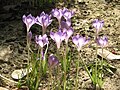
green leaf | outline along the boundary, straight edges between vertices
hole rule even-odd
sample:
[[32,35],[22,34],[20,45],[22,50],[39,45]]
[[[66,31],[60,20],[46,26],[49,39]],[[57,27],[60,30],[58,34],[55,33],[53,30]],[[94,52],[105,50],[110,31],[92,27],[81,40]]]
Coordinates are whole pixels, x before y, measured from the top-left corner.
[[108,68],[106,68],[106,69],[109,73],[114,74],[113,71],[112,71]]

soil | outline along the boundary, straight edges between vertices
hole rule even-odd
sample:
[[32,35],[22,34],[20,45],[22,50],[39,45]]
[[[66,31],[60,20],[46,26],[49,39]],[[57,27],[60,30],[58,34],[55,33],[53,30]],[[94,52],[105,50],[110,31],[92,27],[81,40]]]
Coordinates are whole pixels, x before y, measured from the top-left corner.
[[[35,16],[39,15],[42,11],[49,12],[55,7],[59,8],[63,8],[64,6],[74,11],[75,11],[75,15],[72,19],[72,25],[74,29],[74,34],[79,33],[88,36],[92,38],[94,37],[95,30],[92,26],[93,19],[97,19],[104,20],[104,25],[101,32],[100,31],[100,35],[106,35],[109,39],[109,45],[108,50],[115,53],[116,54],[120,54],[120,0],[72,0],[68,2],[60,2],[55,4],[55,6],[52,2],[50,6],[40,9],[40,8],[26,7],[28,3],[26,2],[13,2],[15,3],[9,2],[2,2],[1,6],[0,7],[0,74],[5,77],[12,80],[11,75],[12,72],[17,69],[25,68],[27,64],[27,60],[26,37],[26,30],[25,26],[22,21],[22,17],[24,14],[28,14],[30,13]],[[120,90],[120,60],[106,60],[118,70],[111,75],[106,75],[105,77],[105,81],[103,87],[104,90]],[[82,78],[80,82],[80,87],[85,88],[86,86],[86,90],[91,90],[89,86],[91,82],[88,76],[83,69],[81,69],[79,74],[80,78]],[[87,57],[87,62],[92,61],[93,61],[93,57],[92,52],[94,55],[94,50],[90,48],[86,48],[83,52],[84,52],[83,57]],[[8,89],[16,87],[10,83],[5,81],[0,76],[0,86],[8,88]],[[33,35],[40,33],[42,32],[38,30],[41,28],[38,26],[33,26],[31,29]],[[54,21],[53,24],[48,27],[48,31],[47,32],[49,35],[49,31],[55,28],[54,25]],[[53,54],[54,52],[54,48],[50,50]],[[41,90],[45,90],[43,86]],[[83,89],[78,89],[81,90],[85,90]],[[34,38],[32,41],[34,42]],[[73,73],[73,77],[75,76]],[[70,44],[72,44],[71,41]]]

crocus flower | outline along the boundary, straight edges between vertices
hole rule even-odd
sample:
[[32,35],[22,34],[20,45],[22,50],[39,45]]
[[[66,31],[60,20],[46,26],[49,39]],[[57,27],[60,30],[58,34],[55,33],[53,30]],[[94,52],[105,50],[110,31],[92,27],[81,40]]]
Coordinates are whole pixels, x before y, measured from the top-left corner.
[[38,45],[43,48],[43,46],[44,46],[49,43],[48,38],[46,34],[42,35],[44,36],[38,35],[40,36],[35,36],[35,40]]
[[63,17],[62,10],[63,9],[59,9],[55,8],[57,9],[52,9],[52,11],[51,12],[54,17],[56,17],[59,23],[59,27],[62,27],[60,26],[62,15]]
[[77,50],[80,51],[82,47],[83,46],[88,43],[89,39],[90,41],[89,37],[87,40],[86,37],[81,36],[77,35],[75,36],[73,36],[72,39],[73,43],[77,46]]
[[63,11],[63,16],[66,20],[71,19],[72,16],[73,18],[74,12],[70,10],[69,10],[66,8],[64,8]]
[[[39,15],[41,16],[37,16],[36,19],[36,24],[40,25],[41,27],[42,25],[42,29],[45,30],[46,30],[47,27],[51,24],[52,20],[51,19],[51,15],[46,14],[43,12]],[[45,32],[44,30],[43,32]]]
[[63,28],[69,29],[71,25],[71,20],[66,20],[66,23],[65,21],[61,21],[61,29],[65,29]]
[[96,29],[97,34],[99,31],[100,31],[104,24],[104,21],[101,21],[97,19],[93,21],[93,25]]
[[64,34],[60,29],[58,32],[54,33],[55,32],[50,32],[50,37],[56,42],[58,50],[60,47],[61,42],[65,39],[66,35],[66,31]]
[[101,46],[102,47],[103,47],[107,46],[108,40],[109,39],[105,36],[101,37],[98,37],[96,41],[97,41],[97,44]]
[[52,68],[59,64],[59,61],[57,57],[52,54],[51,54],[48,59],[48,63],[51,68]]
[[23,15],[22,20],[23,18],[23,22],[26,24],[27,30],[28,33],[29,31],[29,30],[34,23],[35,25],[35,17],[34,17],[30,14],[27,16]]
[[55,8],[57,9],[52,9],[51,13],[53,13],[51,14],[59,20],[57,21],[60,21],[63,15],[62,13],[62,9],[59,9]]
[[73,33],[73,31],[72,27],[68,29],[64,28],[63,31],[64,32],[66,32],[66,36],[65,39],[66,45],[68,42],[68,40]]

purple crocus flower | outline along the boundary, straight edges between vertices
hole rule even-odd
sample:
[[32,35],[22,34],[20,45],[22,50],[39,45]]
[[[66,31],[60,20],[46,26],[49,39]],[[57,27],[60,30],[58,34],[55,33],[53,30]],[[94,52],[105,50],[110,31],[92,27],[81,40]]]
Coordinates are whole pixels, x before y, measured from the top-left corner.
[[46,34],[42,35],[44,36],[38,35],[40,36],[35,36],[35,40],[38,45],[43,48],[43,46],[44,46],[49,43],[48,38]]
[[[52,20],[51,19],[51,15],[46,14],[43,12],[39,15],[41,16],[37,16],[36,19],[36,24],[40,25],[41,27],[42,25],[43,32],[46,32],[43,30],[46,30],[47,27],[51,24]],[[43,33],[43,34],[44,34],[45,33]]]
[[101,45],[99,46],[103,47],[107,46],[108,40],[109,39],[105,36],[101,37],[98,37],[96,41],[98,45]]
[[34,17],[30,14],[27,16],[23,15],[22,20],[23,18],[23,22],[26,24],[27,30],[28,33],[29,31],[29,30],[34,23],[35,25],[35,17]]
[[53,13],[51,14],[59,20],[57,21],[61,21],[62,15],[63,17],[62,10],[63,9],[59,9],[55,8],[57,9],[52,9],[51,13]]
[[63,11],[63,16],[66,20],[71,19],[72,16],[73,18],[74,12],[70,10],[69,10],[66,8],[64,8]]
[[56,42],[58,50],[60,47],[61,42],[65,39],[66,35],[66,31],[64,34],[60,29],[58,32],[54,33],[55,32],[50,32],[50,37]]
[[65,29],[63,28],[69,29],[71,25],[71,20],[66,20],[66,23],[65,21],[61,21],[61,29]]
[[93,25],[96,29],[97,34],[99,31],[100,31],[104,24],[104,21],[103,20],[101,21],[97,19],[93,21]]
[[86,37],[81,36],[77,35],[75,36],[73,36],[72,39],[73,43],[77,46],[77,49],[79,52],[82,47],[83,46],[88,43],[89,39],[90,41],[89,37],[87,40]]
[[59,27],[61,27],[60,22],[61,24],[61,19],[63,15],[62,13],[62,9],[59,9],[55,8],[57,9],[52,9],[52,11],[51,12],[54,17],[56,17],[59,23]]
[[51,68],[52,68],[59,64],[59,61],[57,57],[52,54],[51,54],[48,59],[48,63],[50,67]]
[[63,31],[64,32],[66,32],[66,36],[65,39],[66,45],[68,42],[68,40],[73,33],[73,28],[72,27],[68,29],[64,28]]

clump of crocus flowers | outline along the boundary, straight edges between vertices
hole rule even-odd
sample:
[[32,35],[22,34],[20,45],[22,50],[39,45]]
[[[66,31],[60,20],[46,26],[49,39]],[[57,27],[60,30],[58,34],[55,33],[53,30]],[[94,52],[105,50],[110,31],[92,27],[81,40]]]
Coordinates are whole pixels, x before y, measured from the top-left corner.
[[103,53],[103,48],[107,46],[108,42],[108,40],[107,36],[101,36],[100,38],[99,33],[101,31],[104,24],[104,21],[103,20],[99,20],[97,19],[93,21],[93,25],[95,28],[96,29],[95,38],[94,40],[96,41],[96,51],[95,64],[95,74],[93,79],[93,76],[90,77],[92,77],[92,81],[95,86],[95,90],[96,89],[98,85],[100,89],[101,87],[102,89],[103,81],[103,62],[104,64],[103,60],[103,56],[102,59],[100,62],[101,65],[100,66],[101,69],[98,68],[98,63],[99,65],[97,55],[98,46],[100,46],[102,49],[102,55]]
[[[30,28],[35,24],[37,24],[41,26],[42,28],[42,35],[36,35],[35,38],[35,42],[39,48],[38,49],[38,53],[35,59],[36,59],[35,63],[39,62],[38,66],[42,67],[40,70],[40,73],[41,71],[45,72],[46,70],[47,62],[48,64],[48,68],[49,66],[50,70],[57,66],[59,65],[57,64],[63,65],[64,74],[63,85],[64,90],[66,90],[66,78],[67,74],[68,62],[70,62],[67,55],[69,54],[68,46],[69,40],[71,36],[72,41],[75,45],[77,49],[78,53],[80,53],[81,50],[83,46],[89,43],[90,39],[89,37],[86,37],[78,34],[75,36],[72,36],[73,35],[74,31],[74,30],[71,25],[71,18],[74,16],[74,12],[66,8],[60,9],[56,9],[52,9],[52,10],[50,15],[43,12],[38,16],[36,18],[30,14],[26,16],[27,15],[23,15],[23,21],[26,25],[27,31],[27,45],[29,49],[30,47],[29,43],[30,44],[32,36],[32,31],[31,33]],[[63,60],[59,60],[62,59],[58,56],[55,56],[57,55],[56,53],[52,54],[50,54],[48,58],[46,58],[48,49],[49,47],[49,39],[47,34],[46,33],[47,28],[52,22],[53,21],[52,16],[56,18],[57,18],[59,24],[58,29],[56,32],[50,31],[50,35],[49,35],[51,38],[56,44],[58,51],[59,51],[61,47],[61,44],[64,40],[65,42],[66,46],[65,48]],[[108,42],[108,38],[106,36],[100,37],[98,35],[102,28],[104,23],[104,21],[101,21],[97,19],[94,21],[93,22],[93,27],[95,27],[96,31],[95,42],[96,40],[97,45],[101,46],[102,49],[106,46]],[[81,54],[79,54],[78,55],[79,57],[76,63],[76,77],[75,86],[75,90],[78,90],[78,86],[77,88],[79,82],[78,82],[79,64],[79,60],[83,58],[81,58]],[[82,59],[83,64],[84,67],[90,77],[92,81],[93,83],[94,81],[94,80],[88,69],[88,68],[83,60]],[[34,66],[35,68],[33,68],[34,72],[36,73],[36,67],[37,69],[39,68]],[[96,70],[95,77],[96,76],[97,78],[97,72]],[[39,82],[39,80],[37,84],[34,85],[38,85]],[[40,59],[40,60],[37,59],[36,58],[41,58]],[[35,78],[37,78],[39,79],[36,75]],[[95,86],[97,83],[98,82],[95,82]],[[38,75],[41,75],[40,77],[43,75],[40,74]],[[96,66],[97,64],[97,62],[96,61]],[[37,70],[38,73],[39,71],[39,70]],[[97,71],[97,65],[96,68]],[[34,86],[37,87],[39,86]],[[29,53],[29,50],[28,51]],[[29,56],[30,58],[30,55]]]

